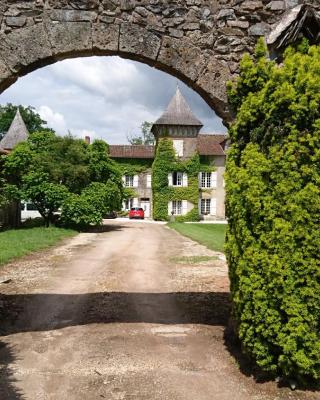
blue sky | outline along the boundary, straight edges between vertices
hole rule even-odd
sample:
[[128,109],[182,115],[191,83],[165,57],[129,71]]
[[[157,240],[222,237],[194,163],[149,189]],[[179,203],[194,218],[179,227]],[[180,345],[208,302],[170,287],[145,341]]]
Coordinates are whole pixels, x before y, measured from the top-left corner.
[[[159,117],[167,105],[175,91],[177,79],[165,73],[140,63],[115,57],[90,57],[65,60],[33,72],[22,78],[0,95],[0,104],[10,103],[34,106],[45,121],[61,135],[65,134],[69,131],[74,135],[80,137],[88,135],[94,138],[101,138],[112,144],[123,144],[127,142],[127,136],[139,134],[142,121],[153,122]],[[195,114],[204,123],[203,133],[217,133],[226,131],[221,121],[198,94],[179,81],[179,85]]]

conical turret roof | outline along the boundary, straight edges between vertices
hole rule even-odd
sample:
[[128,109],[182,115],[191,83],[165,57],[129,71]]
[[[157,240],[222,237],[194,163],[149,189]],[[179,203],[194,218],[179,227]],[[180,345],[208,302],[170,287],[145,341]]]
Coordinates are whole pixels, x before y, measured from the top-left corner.
[[204,125],[196,118],[187,102],[180,91],[178,86],[176,92],[174,96],[171,100],[167,108],[160,118],[153,125],[169,125],[192,126],[197,126],[201,127]]
[[29,133],[23,120],[20,113],[19,108],[18,109],[14,119],[12,122],[10,127],[8,131],[0,142],[0,148],[4,150],[10,150],[14,149],[15,146],[21,142],[26,141],[28,138]]

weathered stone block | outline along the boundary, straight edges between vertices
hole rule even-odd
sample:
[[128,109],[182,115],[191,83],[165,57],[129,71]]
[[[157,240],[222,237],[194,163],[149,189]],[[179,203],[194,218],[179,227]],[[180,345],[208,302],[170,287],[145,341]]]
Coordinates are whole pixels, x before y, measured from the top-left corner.
[[89,49],[92,49],[92,36],[91,23],[87,22],[60,22],[60,23],[48,21],[46,24],[46,28],[48,33],[48,37],[53,49],[53,54],[61,54],[65,53],[72,52],[76,55],[76,54]]
[[99,23],[93,25],[92,39],[93,41],[93,48],[99,50],[104,50],[117,51],[119,47],[119,43],[120,27],[119,25]]
[[271,2],[267,4],[266,8],[271,10],[272,11],[284,10],[285,8],[285,4],[283,0],[277,0],[275,1],[271,1]]
[[236,18],[234,9],[230,8],[228,9],[221,9],[218,14],[217,18],[219,19],[228,20],[235,20]]
[[186,39],[176,39],[168,37],[164,37],[163,41],[159,55],[157,61],[163,65],[168,67],[168,71],[170,74],[170,67],[179,72],[183,74],[189,79],[195,81],[198,77],[204,68],[206,63],[204,55],[200,48],[194,46]]
[[119,48],[120,52],[130,53],[149,58],[150,59],[155,60],[159,51],[161,41],[159,37],[153,33],[137,25],[128,23],[122,23],[120,31],[120,39]]
[[1,81],[9,77],[10,77],[11,73],[10,69],[7,66],[3,61],[3,60],[0,59],[0,81]]
[[227,21],[227,25],[230,27],[245,29],[249,28],[249,22],[244,20],[238,20],[234,21],[230,20],[231,21]]
[[15,30],[6,35],[2,35],[0,39],[0,52],[3,58],[10,69],[15,72],[19,71],[23,67],[34,63],[38,63],[52,55],[52,49],[45,30],[42,24],[38,24],[31,26]]
[[263,8],[263,4],[262,1],[257,1],[247,0],[241,5],[241,9],[244,10],[254,11]]
[[12,17],[12,16],[10,17],[6,17],[6,25],[12,27],[22,27],[26,24],[27,18],[23,16]]
[[228,119],[228,111],[226,107],[227,101],[227,96],[226,92],[225,87],[226,82],[230,80],[232,76],[228,67],[227,64],[222,61],[217,60],[215,57],[212,57],[199,77],[196,83],[201,89],[206,88],[205,90],[209,97],[207,100],[216,112]]
[[256,36],[264,36],[268,34],[270,32],[271,28],[267,23],[261,22],[262,23],[258,23],[250,27],[248,31],[249,35]]
[[51,20],[55,21],[66,22],[78,22],[89,21],[93,21],[97,19],[97,13],[93,11],[68,10],[53,10],[50,14],[50,16]]

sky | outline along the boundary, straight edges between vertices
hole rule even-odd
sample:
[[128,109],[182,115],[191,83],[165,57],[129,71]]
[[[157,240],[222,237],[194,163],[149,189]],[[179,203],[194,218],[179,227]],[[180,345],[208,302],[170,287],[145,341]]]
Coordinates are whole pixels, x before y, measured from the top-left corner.
[[172,76],[141,63],[114,56],[111,57],[100,57],[78,58],[65,60],[37,70],[21,78],[13,85],[0,95],[0,104],[12,103],[33,106],[40,115],[58,134],[63,135],[69,131],[75,136],[80,137],[89,136],[93,139],[97,138],[106,140],[110,144],[127,144],[127,137],[139,135],[141,124],[145,121],[154,122],[163,112],[175,92],[177,82],[194,113],[204,124],[203,133],[219,133],[227,131],[220,119],[199,95],[176,78]]

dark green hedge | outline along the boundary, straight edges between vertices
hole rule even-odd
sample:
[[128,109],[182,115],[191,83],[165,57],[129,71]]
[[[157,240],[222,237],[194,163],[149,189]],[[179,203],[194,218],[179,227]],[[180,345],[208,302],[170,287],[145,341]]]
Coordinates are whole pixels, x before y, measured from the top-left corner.
[[310,47],[304,42],[297,50],[288,49],[281,67],[269,61],[265,56],[264,47],[260,41],[254,59],[246,55],[242,61],[240,77],[237,82],[229,85],[229,99],[238,115],[230,131],[232,144],[229,154],[226,178],[228,226],[226,250],[229,264],[232,295],[238,334],[246,351],[262,369],[276,375],[293,378],[303,381],[307,378],[320,379],[320,153],[320,47]]

